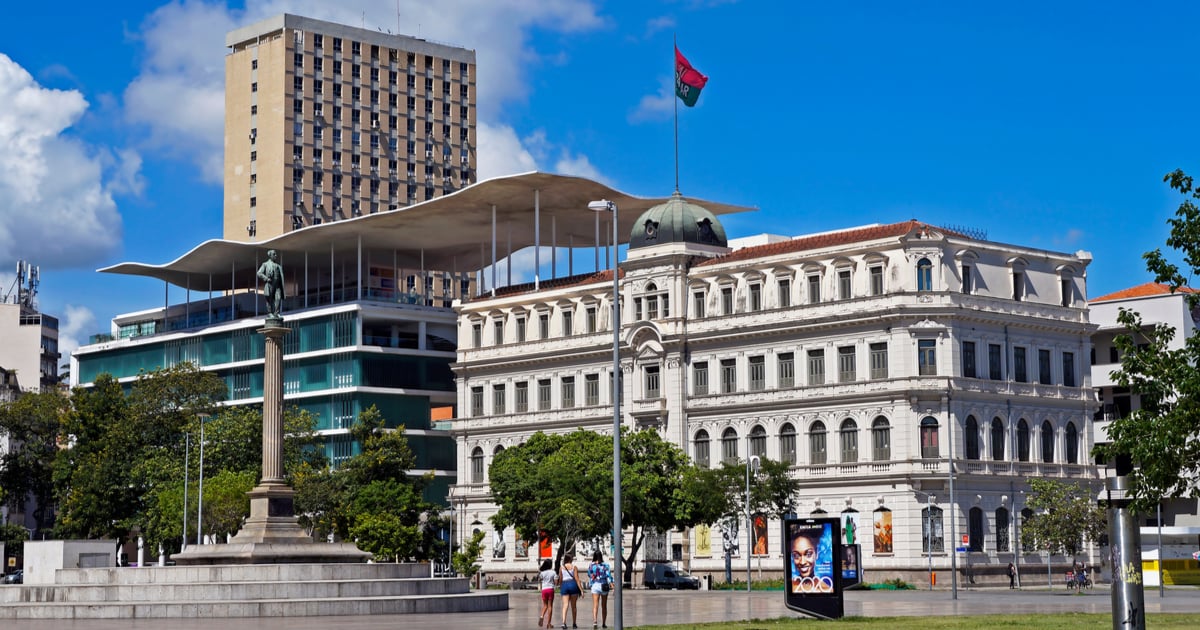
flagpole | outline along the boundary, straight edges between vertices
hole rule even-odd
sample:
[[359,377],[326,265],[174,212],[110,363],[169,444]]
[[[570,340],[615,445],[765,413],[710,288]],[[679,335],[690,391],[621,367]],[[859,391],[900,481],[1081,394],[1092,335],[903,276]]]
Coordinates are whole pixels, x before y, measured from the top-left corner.
[[[672,87],[672,99],[674,106],[674,155],[675,177],[675,193],[679,193],[679,163],[678,140],[678,102],[679,100]],[[678,70],[675,61],[674,53],[672,56],[672,76],[674,76],[677,83],[679,78],[676,74]],[[673,33],[673,46],[677,52],[677,36]]]

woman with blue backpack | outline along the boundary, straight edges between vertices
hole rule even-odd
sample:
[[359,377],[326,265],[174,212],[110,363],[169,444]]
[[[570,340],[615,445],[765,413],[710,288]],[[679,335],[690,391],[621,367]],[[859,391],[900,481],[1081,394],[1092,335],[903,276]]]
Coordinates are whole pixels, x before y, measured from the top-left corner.
[[595,551],[592,557],[592,562],[588,570],[588,576],[590,583],[590,588],[593,598],[593,628],[597,628],[597,618],[601,620],[603,628],[607,628],[607,599],[613,583],[611,567],[603,561],[603,554],[599,551]]

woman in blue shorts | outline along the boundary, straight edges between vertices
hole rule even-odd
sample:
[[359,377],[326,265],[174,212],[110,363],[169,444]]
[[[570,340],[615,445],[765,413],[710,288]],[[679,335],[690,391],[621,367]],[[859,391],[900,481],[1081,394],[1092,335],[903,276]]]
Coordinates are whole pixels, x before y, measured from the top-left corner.
[[582,592],[579,585],[577,569],[573,563],[574,555],[567,552],[564,556],[564,562],[561,569],[560,580],[560,592],[563,599],[562,626],[564,630],[568,627],[566,623],[568,607],[571,613],[572,621],[572,628],[577,628],[577,600]]

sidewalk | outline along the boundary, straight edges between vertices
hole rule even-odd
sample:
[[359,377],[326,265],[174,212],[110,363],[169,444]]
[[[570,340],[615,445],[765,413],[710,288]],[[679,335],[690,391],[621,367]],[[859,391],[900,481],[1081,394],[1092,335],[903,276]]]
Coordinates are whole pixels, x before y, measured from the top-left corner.
[[[506,611],[444,615],[393,615],[350,617],[289,617],[285,618],[81,620],[18,621],[6,625],[6,630],[149,630],[169,627],[173,630],[313,630],[333,628],[340,630],[441,630],[457,627],[503,630],[536,630],[538,595],[535,591],[516,591],[510,594],[510,609]],[[845,598],[846,616],[909,616],[1079,612],[1108,614],[1112,608],[1108,586],[1100,586],[1077,595],[1064,589],[1015,591],[1004,588],[984,588],[960,589],[957,601],[951,598],[950,590],[920,591],[850,591]],[[678,624],[770,618],[795,615],[783,605],[783,592],[675,591],[632,590],[624,593],[624,619],[626,628],[652,624]],[[1144,596],[1148,614],[1163,612],[1200,612],[1200,588],[1172,588],[1160,599],[1156,588],[1149,588]],[[580,628],[591,628],[591,597],[580,597],[578,623]],[[561,620],[560,601],[555,598],[555,627]]]

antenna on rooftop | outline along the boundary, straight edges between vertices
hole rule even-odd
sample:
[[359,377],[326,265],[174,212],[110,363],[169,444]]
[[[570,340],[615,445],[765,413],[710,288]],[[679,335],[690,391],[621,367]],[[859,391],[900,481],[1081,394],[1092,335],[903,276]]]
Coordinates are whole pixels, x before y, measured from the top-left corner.
[[0,303],[8,303],[17,304],[36,310],[36,297],[40,280],[40,268],[32,265],[26,261],[18,260],[16,266],[16,273],[13,284],[5,294],[0,297]]

